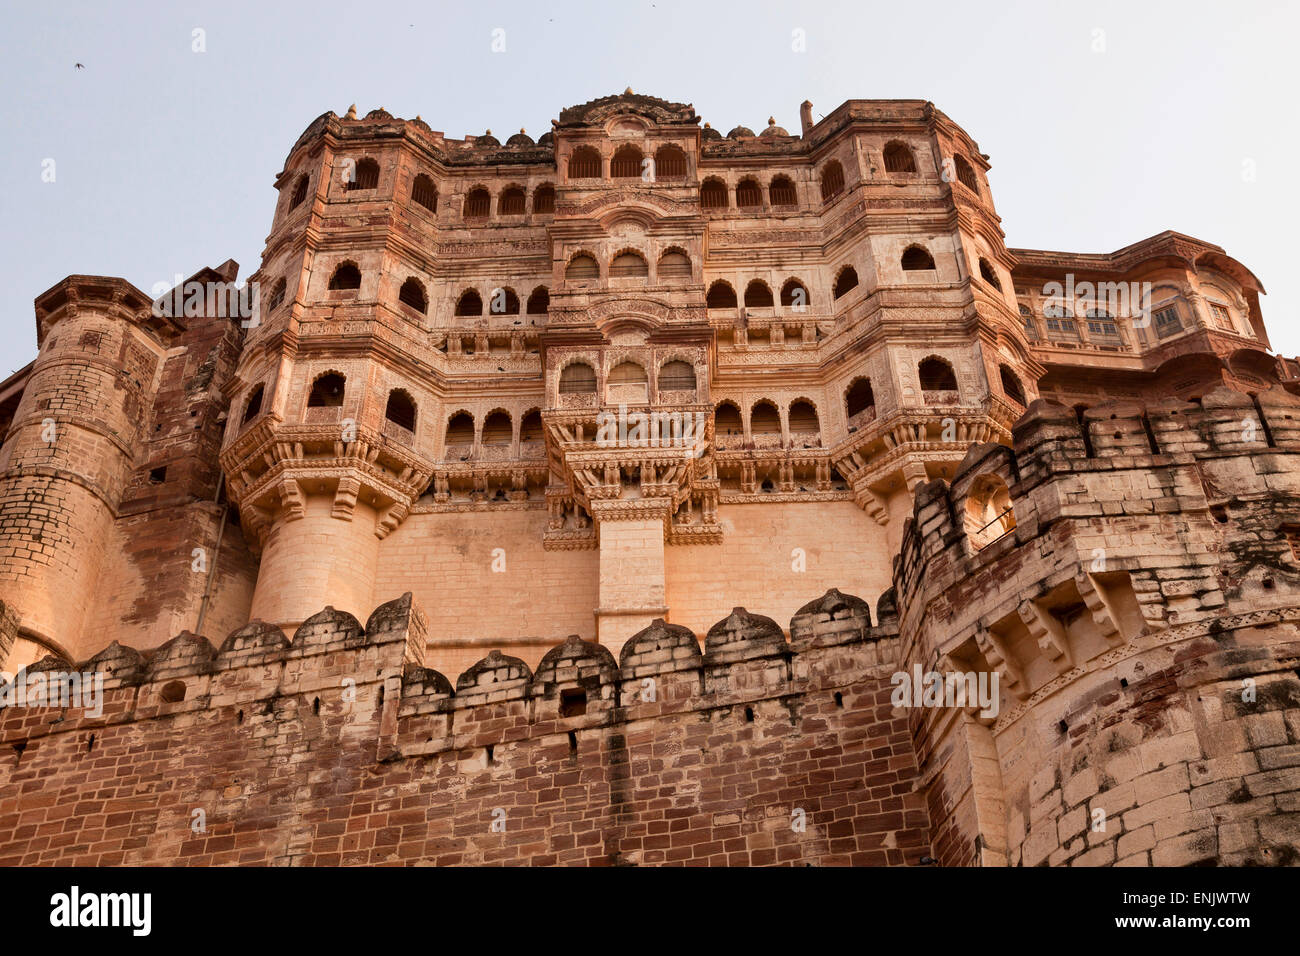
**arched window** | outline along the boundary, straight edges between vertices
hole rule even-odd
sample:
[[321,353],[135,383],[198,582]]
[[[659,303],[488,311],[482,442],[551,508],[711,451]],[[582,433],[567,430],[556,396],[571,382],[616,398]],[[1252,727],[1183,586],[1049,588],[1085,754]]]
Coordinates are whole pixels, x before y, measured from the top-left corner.
[[187,693],[186,684],[180,680],[176,680],[168,683],[162,687],[159,694],[159,698],[162,703],[176,703],[184,701]]
[[555,188],[549,184],[540,186],[535,191],[533,197],[533,214],[553,214],[555,210]]
[[979,269],[982,279],[1001,292],[1001,284],[992,266],[987,259],[981,257],[979,260]]
[[846,407],[849,418],[853,418],[861,413],[874,408],[874,396],[870,380],[866,378],[858,378],[852,382],[845,395]]
[[746,288],[744,296],[744,303],[747,308],[769,308],[773,306],[773,298],[770,288],[760,280],[751,280]]
[[609,371],[607,382],[610,400],[644,402],[648,400],[648,380],[646,370],[639,364],[629,361],[623,361]]
[[458,317],[477,316],[482,315],[483,311],[482,299],[477,291],[472,289],[464,291],[457,302],[454,314]]
[[597,386],[595,373],[591,366],[583,362],[575,362],[562,369],[559,385],[560,394],[581,393],[592,393],[597,390]]
[[259,383],[248,398],[241,420],[241,425],[247,423],[256,417],[260,413],[262,405],[264,393],[264,386]]
[[778,175],[772,181],[769,188],[769,194],[770,204],[774,207],[791,207],[797,205],[797,194],[795,185],[791,179],[783,175]]
[[511,418],[508,413],[502,410],[495,410],[488,415],[484,422],[482,436],[482,445],[510,445],[513,439]]
[[601,177],[602,160],[600,154],[594,147],[584,146],[574,150],[569,159],[568,168],[568,176],[569,180],[582,179],[593,179]]
[[344,262],[337,267],[331,277],[329,284],[329,290],[354,290],[360,288],[361,280],[361,274],[357,266],[350,262]]
[[706,298],[707,309],[733,309],[737,307],[737,297],[734,289],[726,282],[722,280],[717,280],[709,287]]
[[1011,497],[1004,481],[996,474],[985,474],[976,479],[967,495],[964,528],[973,549],[978,551],[992,543],[1015,528],[1016,522]]
[[736,187],[736,198],[737,206],[741,208],[753,208],[762,206],[762,192],[758,183],[753,179],[745,178]]
[[373,159],[365,158],[357,162],[352,178],[346,185],[346,191],[375,189],[378,185],[379,173],[379,164]]
[[423,288],[419,281],[414,278],[408,278],[401,287],[399,293],[399,301],[423,314],[427,312],[427,299]]
[[265,309],[266,313],[269,314],[279,307],[283,302],[285,298],[287,288],[285,279],[281,278],[276,283],[270,296],[267,301]]
[[294,209],[306,199],[307,195],[309,180],[308,176],[302,175],[297,180],[294,191],[292,195],[289,208]]
[[599,278],[599,267],[596,261],[592,256],[585,254],[579,254],[570,261],[566,270],[566,279],[571,280],[591,280]]
[[498,205],[498,211],[500,215],[521,215],[525,214],[526,195],[522,188],[516,186],[505,189],[501,194]]
[[487,188],[478,187],[468,193],[464,202],[463,215],[464,219],[483,219],[488,217],[490,213],[491,199]]
[[701,207],[705,209],[725,209],[728,205],[728,196],[726,187],[721,180],[710,178],[702,184],[700,194]]
[[648,276],[648,265],[646,261],[640,254],[633,252],[624,252],[616,256],[611,262],[609,274],[610,278],[635,278]]
[[526,413],[521,421],[520,430],[520,442],[540,442],[544,439],[542,418],[538,409],[532,409]]
[[796,401],[790,406],[788,416],[790,433],[819,433],[819,419],[815,408],[810,402],[801,399]]
[[680,180],[686,178],[686,154],[680,147],[673,145],[663,145],[655,154],[655,177],[659,180]]
[[798,279],[789,279],[783,286],[781,292],[781,306],[789,307],[797,311],[805,311],[811,303],[809,294],[805,286]]
[[752,435],[765,434],[781,434],[781,426],[779,413],[775,405],[768,401],[762,400],[754,405],[751,411],[751,424],[750,431]]
[[412,189],[412,201],[436,213],[438,196],[437,187],[429,176],[422,174],[415,177]]
[[446,432],[445,444],[449,446],[454,445],[472,445],[474,441],[474,420],[469,413],[460,410],[449,419]]
[[934,259],[928,251],[922,247],[914,245],[909,247],[903,254],[901,262],[903,271],[922,271],[935,269]]
[[886,173],[912,173],[916,172],[912,150],[904,143],[895,141],[886,145],[883,152]]
[[858,286],[858,277],[854,268],[849,266],[842,269],[837,277],[834,289],[834,297],[837,299]]
[[743,423],[739,409],[734,403],[727,401],[719,404],[715,410],[715,435],[743,435]]
[[658,391],[673,391],[694,390],[696,386],[695,368],[689,363],[682,360],[672,360],[664,364],[660,369],[658,377]]
[[1024,389],[1018,377],[1007,365],[1003,364],[999,368],[1002,389],[1005,395],[1021,405],[1027,405]]
[[1031,309],[1022,304],[1019,307],[1019,313],[1021,317],[1024,330],[1027,336],[1031,338],[1036,339],[1038,335],[1037,329]]
[[414,432],[416,425],[416,407],[410,395],[404,389],[396,389],[391,391],[388,397],[385,410],[385,419],[405,429]]
[[823,167],[821,175],[821,194],[824,202],[833,198],[844,190],[844,177],[842,167],[837,160],[832,160]]
[[611,179],[624,179],[641,178],[643,173],[643,154],[639,148],[631,144],[624,144],[615,151],[611,160]]
[[543,286],[538,286],[530,295],[527,301],[527,314],[546,314],[549,309],[549,293],[547,288]]
[[957,391],[957,383],[952,366],[944,360],[934,357],[928,357],[919,363],[918,368],[921,390],[926,391]]
[[657,266],[657,273],[660,279],[669,278],[692,278],[692,268],[691,261],[685,253],[675,250],[669,250],[662,255]]
[[489,313],[495,315],[518,315],[520,311],[520,302],[516,293],[508,287],[496,287],[490,293],[488,308]]
[[954,167],[958,181],[976,194],[980,193],[977,179],[973,169],[968,161],[962,155],[954,155]]
[[313,383],[307,402],[308,407],[338,407],[343,405],[345,390],[345,377],[337,372],[329,372],[318,377]]

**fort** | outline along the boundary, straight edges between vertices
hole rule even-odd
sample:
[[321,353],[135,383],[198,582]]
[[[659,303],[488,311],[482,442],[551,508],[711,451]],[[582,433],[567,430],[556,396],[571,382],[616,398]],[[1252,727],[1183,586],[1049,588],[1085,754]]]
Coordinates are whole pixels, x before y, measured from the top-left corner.
[[[815,125],[805,102],[797,137],[774,125],[720,135],[685,105],[627,92],[562,110],[546,135],[454,139],[381,110],[318,117],[290,150],[255,287],[260,320],[245,323],[215,302],[168,311],[124,279],[72,275],[35,299],[39,355],[0,387],[0,668],[20,675],[103,674],[101,712],[51,705],[0,708],[0,865],[216,864],[1295,865],[1300,855],[1300,363],[1270,353],[1256,277],[1217,246],[1168,232],[1105,256],[1007,248],[976,142],[929,102],[850,100]],[[896,706],[896,674],[963,675],[995,692],[994,706]],[[608,417],[705,423],[697,446],[602,440]],[[1084,286],[1151,289],[1133,315],[1060,297]],[[228,289],[239,267],[228,261],[182,284]]]

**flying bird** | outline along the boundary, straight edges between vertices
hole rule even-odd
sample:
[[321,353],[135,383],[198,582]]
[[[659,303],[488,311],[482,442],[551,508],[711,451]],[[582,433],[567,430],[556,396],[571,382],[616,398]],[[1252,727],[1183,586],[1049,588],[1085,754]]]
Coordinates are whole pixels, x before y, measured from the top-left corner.
[[75,68],[76,69],[80,70],[84,70],[85,68],[83,64],[78,62],[74,64]]

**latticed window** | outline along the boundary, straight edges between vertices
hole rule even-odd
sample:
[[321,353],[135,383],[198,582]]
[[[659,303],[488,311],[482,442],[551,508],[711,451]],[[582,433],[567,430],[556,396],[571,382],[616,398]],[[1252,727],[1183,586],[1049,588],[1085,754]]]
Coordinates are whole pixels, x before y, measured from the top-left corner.
[[431,178],[426,175],[420,174],[414,181],[412,189],[412,200],[418,204],[436,213],[438,196],[437,189]]
[[1020,305],[1019,310],[1024,330],[1027,336],[1036,340],[1038,333],[1034,320],[1032,311],[1025,305]]
[[1209,302],[1212,317],[1215,325],[1220,329],[1230,331],[1236,331],[1231,315],[1227,307],[1218,303]]
[[569,160],[568,171],[569,179],[581,179],[600,178],[602,161],[599,153],[593,147],[580,147],[572,153]]
[[737,206],[743,208],[761,206],[762,200],[761,189],[756,181],[749,179],[745,179],[738,184],[736,192]]
[[304,175],[298,179],[294,192],[291,198],[290,209],[297,207],[306,199],[308,187],[308,177]]
[[1077,329],[1076,324],[1073,318],[1065,317],[1047,317],[1046,324],[1049,333],[1054,333],[1077,338]]
[[379,166],[376,160],[370,159],[362,159],[357,164],[352,178],[346,185],[347,190],[368,190],[377,188],[379,176]]
[[692,274],[692,268],[690,260],[684,253],[677,251],[669,251],[662,256],[658,265],[658,274],[660,278],[690,278]]
[[1155,313],[1155,330],[1158,338],[1163,338],[1181,331],[1182,326],[1176,305],[1171,305],[1161,309]]
[[576,363],[566,366],[560,375],[559,392],[563,394],[580,393],[590,393],[596,391],[596,378],[594,370],[588,365],[584,363]]
[[524,215],[526,198],[523,188],[512,187],[505,190],[501,195],[499,203],[499,215]]
[[621,147],[615,152],[611,162],[611,178],[620,179],[641,178],[643,171],[643,155],[640,149],[629,144]]
[[566,278],[573,280],[584,280],[595,279],[599,277],[599,267],[595,259],[588,255],[583,254],[574,257],[569,264],[566,271]]
[[700,187],[701,207],[707,209],[727,208],[728,203],[727,190],[721,181],[714,179],[709,179]]
[[648,266],[645,259],[634,253],[622,253],[613,259],[610,266],[610,278],[644,277],[648,275]]
[[784,176],[778,176],[772,180],[769,192],[771,205],[775,207],[787,207],[797,205],[797,195],[796,188],[792,180]]
[[661,147],[655,155],[655,178],[663,180],[677,180],[686,178],[686,154],[678,147],[669,145]]
[[533,205],[534,214],[553,214],[555,210],[555,190],[553,186],[546,185],[538,187],[534,194]]
[[693,390],[696,386],[696,379],[694,367],[690,363],[680,360],[674,360],[666,363],[661,367],[658,379],[658,387],[660,391],[676,391]]
[[973,192],[978,194],[979,190],[978,181],[973,169],[967,160],[959,154],[954,157],[954,167],[958,180],[965,186]]
[[1112,338],[1119,338],[1118,328],[1112,317],[1107,313],[1091,309],[1087,314],[1087,325],[1090,335]]
[[912,153],[910,149],[905,143],[895,142],[887,145],[884,150],[883,155],[886,172],[893,173],[912,173],[916,171]]
[[486,218],[490,215],[491,196],[485,188],[476,188],[466,195],[463,215],[465,219]]
[[838,161],[832,160],[823,168],[821,179],[821,192],[823,201],[828,201],[844,190],[844,177],[842,169]]

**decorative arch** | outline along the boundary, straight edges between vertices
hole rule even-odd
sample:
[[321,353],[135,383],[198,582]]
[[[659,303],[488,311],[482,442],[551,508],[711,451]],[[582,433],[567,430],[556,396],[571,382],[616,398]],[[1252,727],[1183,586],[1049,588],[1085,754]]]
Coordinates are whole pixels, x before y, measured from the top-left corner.
[[904,252],[901,258],[901,266],[904,271],[919,271],[932,270],[936,269],[934,257],[922,245],[915,244],[908,247]]
[[700,195],[700,201],[702,209],[726,209],[729,204],[727,188],[721,179],[710,177],[701,184]]
[[352,177],[346,184],[345,191],[377,189],[380,169],[377,161],[367,157],[357,161]]
[[745,177],[739,181],[736,187],[736,204],[738,208],[760,208],[762,204],[762,190],[757,181],[751,177]]
[[341,263],[337,266],[331,276],[328,287],[331,290],[359,290],[361,283],[361,273],[356,263],[349,260]]
[[644,166],[644,154],[638,146],[630,143],[624,143],[614,152],[610,166],[610,179],[638,179],[642,178]]
[[811,398],[801,397],[792,401],[788,409],[788,428],[791,433],[820,433],[819,417],[815,402]]
[[609,271],[609,278],[647,278],[649,274],[648,263],[643,253],[638,250],[627,249],[619,252],[611,261]]
[[248,423],[258,416],[261,412],[264,396],[264,385],[259,383],[251,392],[245,404],[243,413],[241,417],[241,426]]
[[777,175],[772,180],[769,187],[769,201],[772,207],[785,208],[796,206],[798,201],[796,188],[794,182],[786,175]]
[[554,215],[556,194],[554,186],[548,183],[538,186],[533,192],[533,213],[537,215]]
[[346,383],[346,376],[335,370],[329,370],[321,373],[313,379],[307,402],[307,407],[341,407],[344,402]]
[[693,274],[693,267],[688,254],[679,247],[672,247],[662,254],[657,265],[657,274],[660,279],[669,278],[691,278]]
[[539,286],[532,291],[527,301],[526,310],[527,314],[547,314],[549,310],[549,290],[544,286]]
[[735,290],[727,281],[719,279],[714,281],[709,287],[706,297],[706,308],[731,309],[737,308],[737,298]]
[[687,161],[686,154],[679,146],[672,144],[665,144],[656,151],[654,161],[655,179],[660,180],[682,180],[686,178],[687,172]]
[[578,252],[570,259],[566,267],[565,280],[574,281],[585,281],[598,280],[600,276],[599,264],[594,256],[586,252]]
[[886,144],[883,151],[883,157],[886,173],[916,173],[916,168],[914,158],[911,148],[905,143],[901,141],[893,141]]
[[415,277],[410,277],[404,282],[399,291],[399,301],[404,304],[422,314],[427,313],[427,299],[423,285]]
[[921,360],[918,364],[918,373],[921,391],[957,391],[958,387],[954,369],[950,361],[939,356],[931,355]]
[[845,392],[845,405],[848,418],[851,419],[875,407],[874,395],[870,378],[863,376],[854,379]]
[[511,287],[496,287],[490,292],[488,307],[489,314],[496,315],[518,315],[520,311],[520,301],[518,296]]
[[843,192],[845,184],[843,170],[838,160],[831,160],[822,167],[820,181],[821,193],[823,202],[828,202]]
[[840,270],[837,275],[834,287],[834,298],[840,298],[859,285],[858,276],[855,269],[850,265],[845,265]]
[[1007,364],[1000,364],[999,372],[1001,387],[1004,395],[1023,406],[1027,405],[1026,394],[1023,386],[1018,376]]
[[568,180],[601,179],[602,161],[600,154],[593,146],[580,146],[571,153],[568,162]]
[[520,426],[520,443],[544,441],[544,427],[539,408],[531,408],[522,415]]
[[433,212],[437,211],[438,192],[436,185],[428,175],[422,174],[416,176],[413,183],[411,197],[414,202],[428,209]]
[[745,308],[771,308],[774,304],[772,293],[770,288],[763,280],[755,279],[749,282],[745,289],[744,300]]
[[750,415],[750,435],[769,434],[781,434],[781,422],[780,413],[777,406],[773,401],[766,399],[759,399],[751,406]]
[[960,154],[954,154],[953,159],[956,176],[959,182],[977,195],[980,191],[976,175],[970,163]]
[[560,394],[593,393],[597,392],[597,382],[595,370],[591,364],[583,359],[576,359],[571,361],[561,369],[558,389]]
[[399,388],[391,391],[388,396],[385,409],[385,420],[414,433],[416,428],[417,414],[416,404],[408,392],[404,389]]
[[740,436],[744,434],[744,428],[742,416],[738,405],[733,401],[729,399],[721,402],[715,407],[715,434],[719,436],[728,435]]
[[307,196],[309,181],[309,177],[305,174],[298,176],[288,209],[292,210],[306,200]]
[[473,289],[467,289],[462,293],[457,302],[454,314],[457,317],[479,316],[483,314],[483,303],[478,291]]
[[475,423],[474,416],[469,411],[461,409],[455,412],[448,418],[445,434],[445,446],[464,445],[473,445],[475,437]]
[[463,208],[463,218],[468,220],[473,219],[485,219],[489,217],[491,208],[491,197],[489,191],[484,187],[479,186],[469,191],[466,195]]
[[697,386],[695,368],[691,363],[681,359],[670,359],[660,366],[657,379],[657,387],[660,392],[669,391],[694,391]]
[[513,441],[513,421],[509,412],[502,408],[495,408],[485,417],[482,430],[481,445],[510,445]]
[[502,190],[498,202],[498,214],[503,216],[510,215],[517,215],[521,216],[525,213],[526,201],[526,194],[523,188],[517,185],[511,185]]

